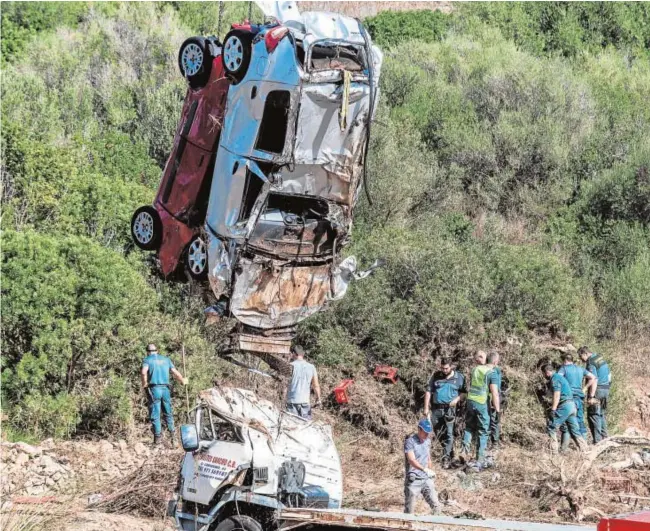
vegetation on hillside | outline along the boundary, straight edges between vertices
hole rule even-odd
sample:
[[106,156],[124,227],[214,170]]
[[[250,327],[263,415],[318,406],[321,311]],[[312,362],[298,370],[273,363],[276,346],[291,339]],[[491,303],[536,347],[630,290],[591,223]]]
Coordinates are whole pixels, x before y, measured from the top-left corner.
[[[545,335],[605,345],[624,337],[639,336],[650,327],[650,79],[648,6],[641,4],[461,4],[453,13],[383,13],[367,22],[385,54],[381,104],[370,151],[369,169],[372,203],[360,202],[351,252],[367,263],[381,255],[388,264],[373,277],[352,286],[347,298],[302,325],[299,335],[320,364],[355,373],[380,361],[400,367],[405,393],[422,386],[433,357],[448,353],[463,361],[473,347],[509,345],[508,365],[522,371],[533,371],[539,355],[531,346],[533,338]],[[155,341],[179,363],[181,344],[186,345],[193,391],[230,369],[216,360],[224,334],[204,328],[199,286],[161,281],[149,256],[134,249],[129,237],[129,218],[137,206],[151,202],[170,147],[186,88],[176,66],[177,49],[187,35],[218,33],[218,3],[67,3],[63,5],[18,2],[2,4],[2,177],[4,197],[2,224],[2,406],[13,429],[38,435],[114,434],[127,429],[139,412],[138,369],[146,342]],[[221,37],[231,22],[246,17],[249,3],[226,3]],[[514,396],[523,407],[532,401],[528,380],[520,380]]]

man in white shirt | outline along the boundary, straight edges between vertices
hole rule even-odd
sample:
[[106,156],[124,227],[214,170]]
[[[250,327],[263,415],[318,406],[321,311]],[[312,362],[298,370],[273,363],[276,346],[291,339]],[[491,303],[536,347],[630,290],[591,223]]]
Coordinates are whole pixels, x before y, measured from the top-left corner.
[[295,346],[293,350],[293,360],[291,364],[293,368],[292,375],[287,391],[287,399],[286,410],[291,413],[306,419],[311,420],[310,394],[312,387],[316,395],[316,400],[315,407],[321,404],[321,395],[317,372],[315,366],[304,360],[305,353],[303,348],[299,346]]

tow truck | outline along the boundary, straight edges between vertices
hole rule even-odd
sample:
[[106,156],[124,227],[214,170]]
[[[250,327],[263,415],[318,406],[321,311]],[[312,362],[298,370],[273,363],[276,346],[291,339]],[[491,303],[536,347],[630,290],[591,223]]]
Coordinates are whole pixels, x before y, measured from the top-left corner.
[[482,520],[462,519],[446,516],[429,516],[360,510],[343,508],[343,492],[342,469],[330,426],[320,421],[309,421],[278,409],[272,402],[258,398],[251,390],[228,387],[216,387],[199,393],[196,407],[190,413],[191,423],[181,426],[181,438],[185,454],[180,471],[177,491],[169,504],[169,515],[173,516],[178,531],[252,531],[303,529],[442,530],[468,530],[489,529],[519,531],[597,531],[594,526],[561,525],[486,519]]

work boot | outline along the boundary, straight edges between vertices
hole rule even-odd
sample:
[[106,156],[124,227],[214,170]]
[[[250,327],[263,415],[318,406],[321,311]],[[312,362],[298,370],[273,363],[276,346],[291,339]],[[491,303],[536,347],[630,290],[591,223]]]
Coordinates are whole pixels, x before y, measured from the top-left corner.
[[442,459],[441,463],[441,467],[446,470],[450,468],[451,464],[451,460],[449,456],[444,456]]
[[162,434],[154,434],[154,440],[153,442],[154,446],[157,446],[161,444],[162,442]]
[[170,443],[171,447],[175,449],[176,448],[178,447],[178,444],[175,431],[171,431],[173,432],[170,432]]

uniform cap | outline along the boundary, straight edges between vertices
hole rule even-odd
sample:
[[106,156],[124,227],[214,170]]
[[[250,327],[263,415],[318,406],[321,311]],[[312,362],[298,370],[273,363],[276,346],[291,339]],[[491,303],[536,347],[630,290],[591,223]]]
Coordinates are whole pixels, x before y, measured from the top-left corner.
[[425,433],[429,433],[433,432],[431,423],[428,419],[424,418],[425,419],[420,420],[418,424],[418,428],[422,429]]
[[156,352],[157,350],[157,348],[155,344],[149,344],[146,349],[148,353],[149,352]]

